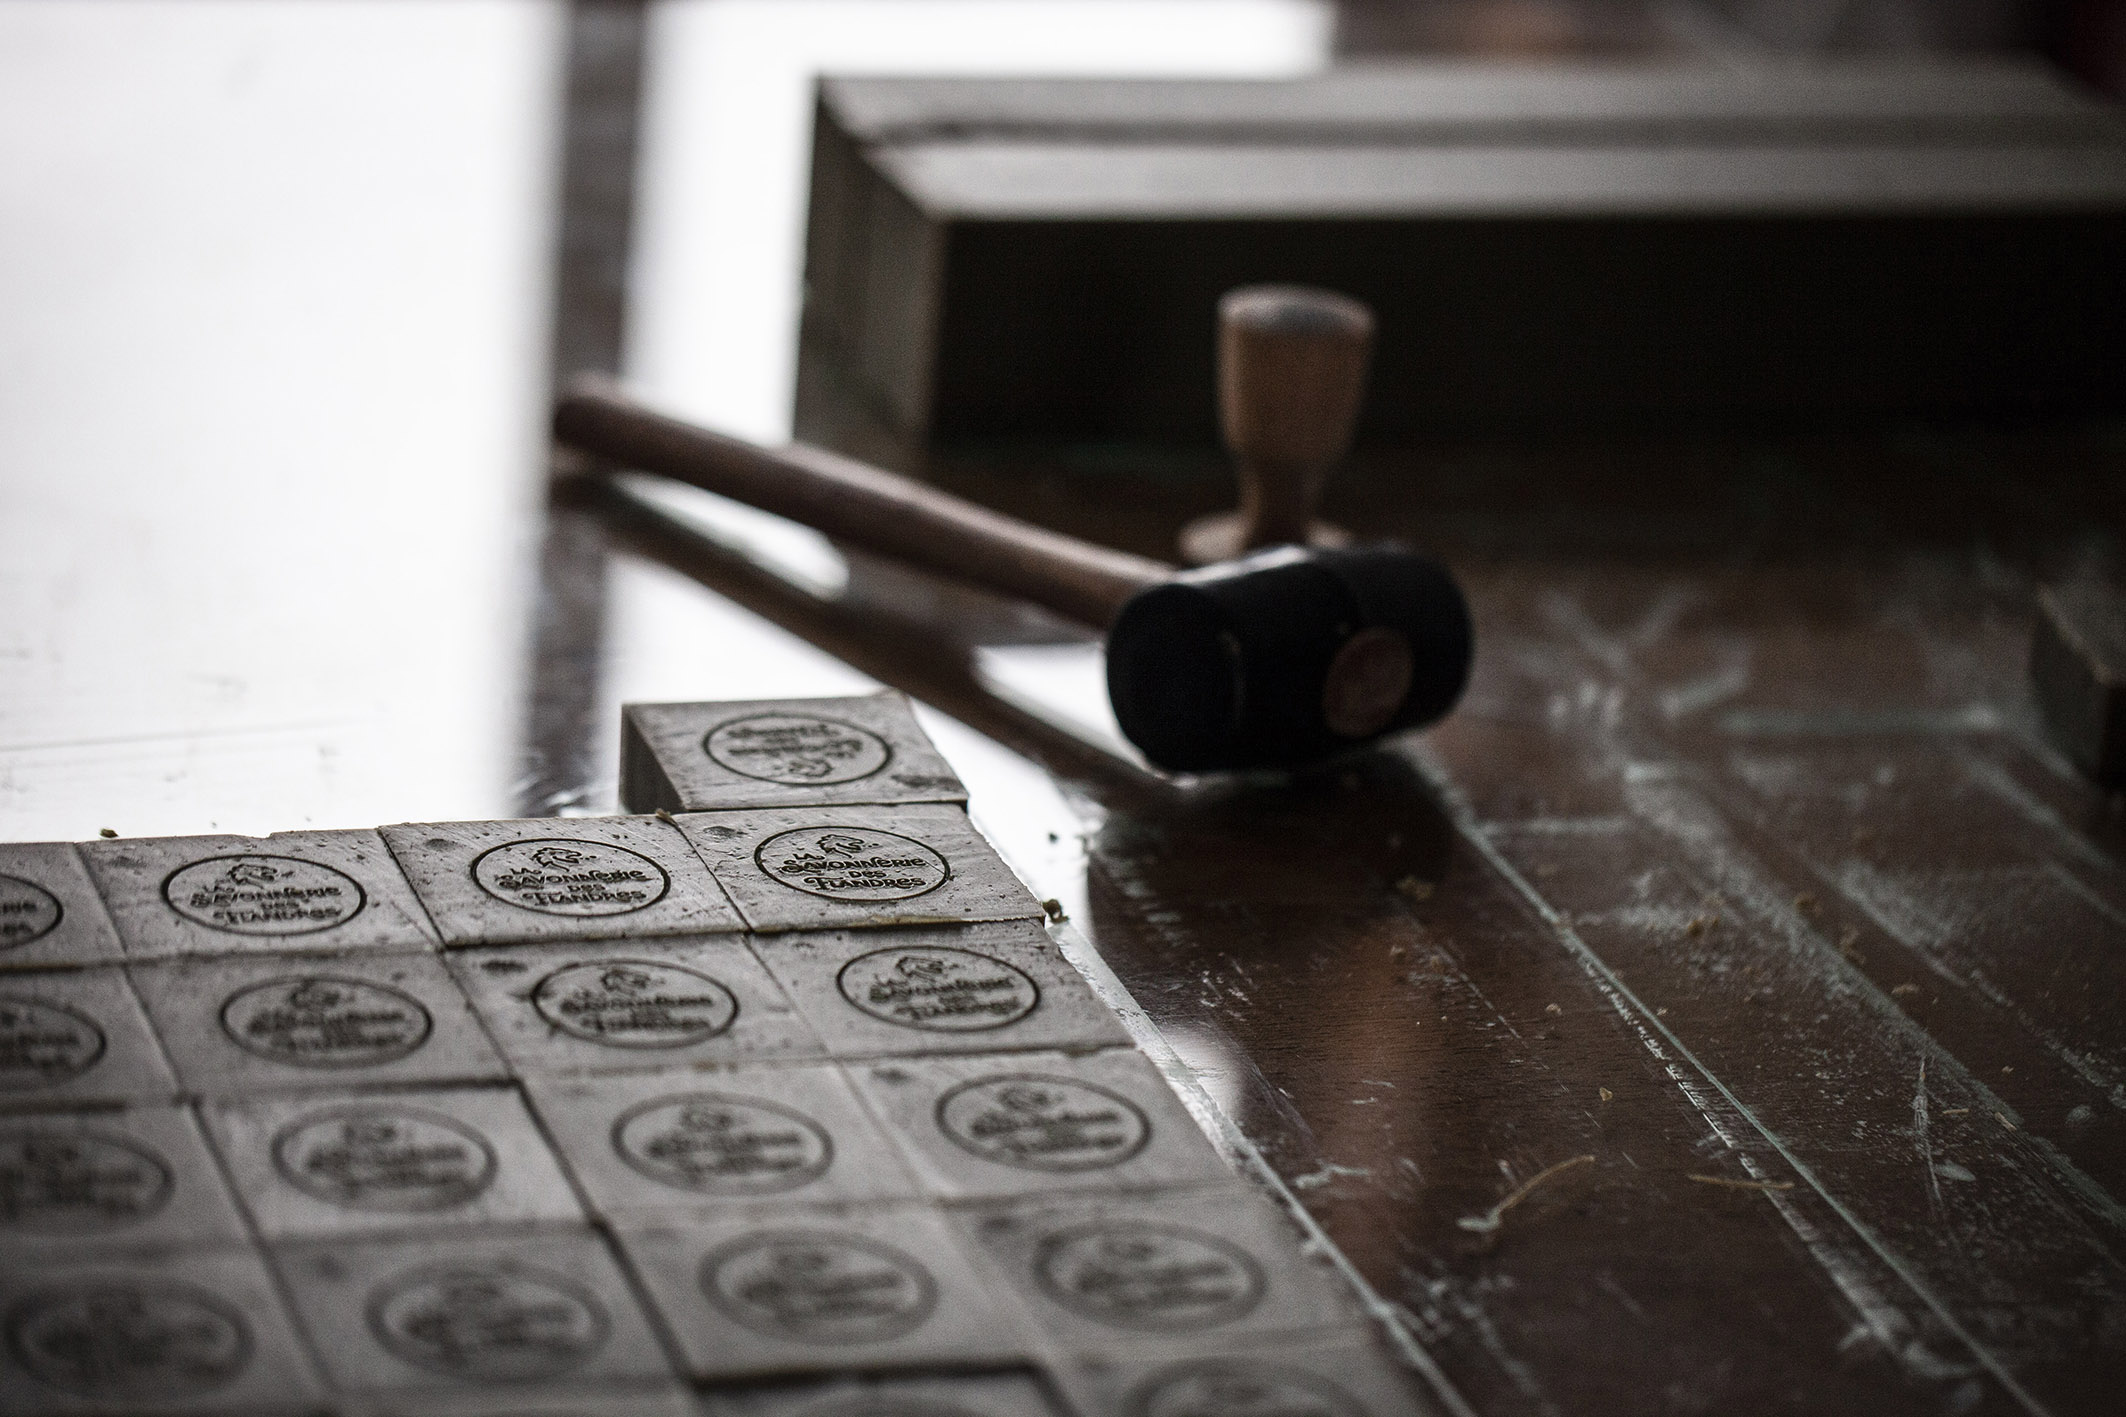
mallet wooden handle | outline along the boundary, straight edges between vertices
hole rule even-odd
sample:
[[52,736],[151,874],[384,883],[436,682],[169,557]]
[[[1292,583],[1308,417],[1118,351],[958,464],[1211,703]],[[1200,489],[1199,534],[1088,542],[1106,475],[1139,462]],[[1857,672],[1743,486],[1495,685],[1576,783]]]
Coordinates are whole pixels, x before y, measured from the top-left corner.
[[1362,397],[1374,325],[1373,313],[1362,303],[1331,291],[1295,286],[1252,286],[1229,291],[1219,304],[1219,390],[1221,425],[1225,440],[1238,461],[1242,490],[1240,550],[1279,544],[1307,544],[1323,478],[1350,445]]
[[770,449],[696,427],[644,408],[606,380],[585,379],[572,386],[556,404],[552,427],[557,441],[617,465],[662,475],[803,523],[843,541],[1037,604],[1102,629],[1131,595],[1174,574],[1165,563],[1083,542],[970,503],[910,479],[804,444]]

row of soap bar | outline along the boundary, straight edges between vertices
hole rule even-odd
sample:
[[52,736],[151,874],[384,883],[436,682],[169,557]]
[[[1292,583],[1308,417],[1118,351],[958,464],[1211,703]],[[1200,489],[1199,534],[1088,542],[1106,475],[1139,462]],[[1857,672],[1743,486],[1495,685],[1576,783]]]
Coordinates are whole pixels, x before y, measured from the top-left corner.
[[1301,1252],[1277,1211],[1237,1179],[1049,937],[1028,894],[966,821],[959,786],[899,699],[630,707],[630,817],[426,824],[349,832],[0,848],[0,1358],[0,1411],[715,1414],[805,1417],[1097,1417],[1202,1412],[1377,1417],[1415,1409],[1341,1285]]

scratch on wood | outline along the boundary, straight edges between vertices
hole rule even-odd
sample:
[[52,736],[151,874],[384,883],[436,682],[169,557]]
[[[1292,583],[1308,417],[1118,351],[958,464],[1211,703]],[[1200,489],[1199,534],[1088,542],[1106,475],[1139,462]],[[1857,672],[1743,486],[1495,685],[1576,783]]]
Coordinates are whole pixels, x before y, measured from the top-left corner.
[[1689,1173],[1686,1178],[1693,1182],[1736,1189],[1763,1192],[1787,1191],[1794,1189],[1796,1183],[1790,1181],[1744,1180],[1693,1173]]
[[[1808,1185],[1808,1189],[1859,1242],[2028,1413],[2047,1410],[1992,1350],[1980,1344],[1902,1258],[1894,1254],[1715,1073],[1705,1066],[1661,1018],[1667,1012],[1646,1005],[1579,934],[1569,919],[1538,892],[1479,824],[1473,806],[1429,747],[1418,745],[1410,757],[1447,808],[1461,835],[1542,919],[1627,1026],[1631,1028],[1718,1139],[1749,1172],[1757,1165],[1720,1113],[1725,1110],[1764,1140]],[[1766,1192],[1780,1216],[1846,1299],[1879,1345],[1914,1370],[1932,1371],[1940,1364],[1912,1335],[1913,1323],[1874,1283],[1863,1267],[1820,1231],[1790,1193]],[[1691,1072],[1718,1096],[1719,1104],[1692,1080]],[[1895,1011],[1885,995],[1881,1003]]]
[[1482,1216],[1462,1217],[1456,1221],[1457,1226],[1466,1231],[1489,1234],[1500,1229],[1504,1215],[1518,1205],[1531,1193],[1550,1179],[1564,1171],[1581,1164],[1593,1162],[1596,1158],[1591,1154],[1581,1154],[1552,1164],[1518,1187]]
[[1931,1152],[1929,1105],[1926,1082],[1927,1060],[1923,1055],[1920,1060],[1917,1084],[1912,1104],[1915,1134],[1929,1195],[1930,1215],[1938,1224],[1941,1202],[1941,1191]]

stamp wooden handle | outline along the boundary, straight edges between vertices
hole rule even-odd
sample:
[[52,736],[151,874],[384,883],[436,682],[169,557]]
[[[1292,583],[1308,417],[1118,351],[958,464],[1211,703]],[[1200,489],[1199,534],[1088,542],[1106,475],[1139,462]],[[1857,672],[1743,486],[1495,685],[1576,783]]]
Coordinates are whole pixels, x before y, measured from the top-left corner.
[[1219,303],[1219,394],[1222,431],[1238,465],[1242,493],[1240,545],[1243,550],[1278,544],[1306,544],[1325,475],[1350,445],[1363,390],[1374,327],[1373,313],[1362,303],[1331,291],[1299,286],[1252,286],[1229,291]]
[[559,442],[617,465],[666,476],[803,523],[843,541],[961,580],[1036,603],[1080,622],[1104,628],[1130,595],[1171,575],[1171,565],[1078,540],[970,503],[902,476],[801,443],[770,450],[656,413],[633,401],[608,380],[586,379],[572,386],[556,403],[552,431]]

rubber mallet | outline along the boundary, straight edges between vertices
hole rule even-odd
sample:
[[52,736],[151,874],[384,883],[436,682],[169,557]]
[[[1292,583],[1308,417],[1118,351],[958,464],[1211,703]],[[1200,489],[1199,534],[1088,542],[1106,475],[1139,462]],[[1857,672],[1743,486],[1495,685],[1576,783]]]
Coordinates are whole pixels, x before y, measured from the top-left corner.
[[1191,571],[1048,531],[867,464],[800,443],[773,450],[687,424],[636,404],[608,380],[586,380],[558,399],[553,422],[556,440],[615,467],[658,474],[806,524],[835,538],[951,578],[1021,598],[1105,631],[1110,701],[1124,734],[1157,767],[1181,773],[1298,766],[1441,717],[1457,700],[1470,670],[1473,627],[1457,584],[1438,563],[1399,546],[1279,547]]

